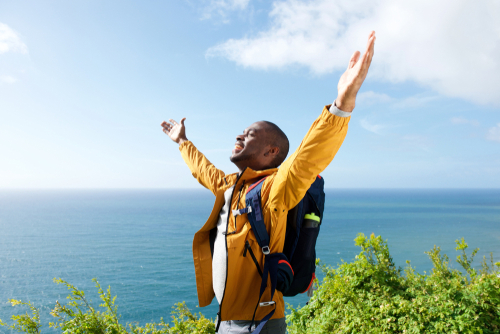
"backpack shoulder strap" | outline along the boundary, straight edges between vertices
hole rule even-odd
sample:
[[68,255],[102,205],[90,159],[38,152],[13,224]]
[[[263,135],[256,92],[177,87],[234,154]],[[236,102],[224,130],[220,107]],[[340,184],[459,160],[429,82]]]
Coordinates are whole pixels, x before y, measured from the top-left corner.
[[265,226],[262,209],[261,196],[261,190],[263,183],[266,178],[263,178],[256,183],[249,187],[246,194],[246,203],[247,207],[240,213],[246,213],[258,243],[261,248],[263,253],[267,256],[270,252],[269,245],[270,239]]
[[[258,307],[275,306],[260,322],[253,333],[259,334],[263,327],[272,316],[276,310],[276,306],[273,298],[277,282],[277,277],[278,263],[280,258],[278,254],[270,254],[270,250],[269,245],[270,239],[265,226],[262,208],[261,197],[261,190],[265,177],[260,180],[248,188],[246,195],[246,208],[233,211],[233,215],[238,214],[247,213],[247,216],[257,241],[265,257],[261,284],[259,296],[249,328],[249,332],[254,322],[256,312]],[[268,277],[270,277],[271,283],[271,297],[270,301],[264,302],[260,302],[262,296],[267,286]]]
[[[273,300],[274,294],[277,286],[279,266],[284,266],[285,270],[288,273],[287,278],[290,283],[293,279],[293,271],[286,257],[283,253],[276,253],[270,254],[270,250],[269,245],[270,239],[265,226],[262,208],[261,190],[266,176],[248,188],[246,195],[246,208],[242,210],[237,214],[246,213],[257,241],[265,257],[261,284],[258,301],[255,307],[251,323],[249,327],[250,332],[254,321],[256,312],[258,307],[275,306],[265,317],[261,319],[259,324],[252,333],[259,334],[267,322],[273,315],[276,309],[276,304]],[[262,296],[267,287],[268,276],[270,278],[271,288],[271,297],[269,301],[261,302]],[[240,212],[244,210],[246,212]]]

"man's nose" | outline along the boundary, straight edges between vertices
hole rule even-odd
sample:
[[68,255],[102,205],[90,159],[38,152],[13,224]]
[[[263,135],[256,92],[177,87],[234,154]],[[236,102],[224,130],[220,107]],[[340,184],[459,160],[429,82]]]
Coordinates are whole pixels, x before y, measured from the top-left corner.
[[243,141],[244,139],[244,138],[243,134],[241,134],[237,136],[236,139],[238,141]]

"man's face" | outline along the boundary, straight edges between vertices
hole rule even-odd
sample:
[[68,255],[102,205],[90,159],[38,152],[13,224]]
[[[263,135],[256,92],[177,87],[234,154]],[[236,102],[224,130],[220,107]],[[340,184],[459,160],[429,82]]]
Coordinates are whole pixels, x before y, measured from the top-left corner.
[[270,146],[266,139],[265,123],[259,122],[254,123],[244,130],[243,134],[237,136],[235,146],[233,150],[230,159],[242,171],[246,166],[256,170],[264,169],[267,164],[269,159],[265,155],[269,146]]

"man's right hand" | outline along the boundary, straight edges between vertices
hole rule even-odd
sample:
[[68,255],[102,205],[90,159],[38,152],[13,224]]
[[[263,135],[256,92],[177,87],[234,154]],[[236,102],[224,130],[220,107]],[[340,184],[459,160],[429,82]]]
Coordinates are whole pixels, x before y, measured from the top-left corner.
[[167,134],[173,141],[179,144],[179,145],[188,140],[186,137],[185,131],[185,127],[184,122],[186,118],[183,118],[180,122],[180,124],[175,121],[176,120],[170,119],[169,118],[169,122],[164,121],[161,125],[163,128],[163,132]]

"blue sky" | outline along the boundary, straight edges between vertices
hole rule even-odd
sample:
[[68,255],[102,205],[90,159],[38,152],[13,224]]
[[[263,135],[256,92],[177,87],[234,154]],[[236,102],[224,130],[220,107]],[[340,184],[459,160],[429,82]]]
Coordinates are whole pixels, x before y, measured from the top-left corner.
[[217,166],[229,174],[237,170],[228,160],[236,135],[254,121],[264,119],[277,123],[287,134],[294,150],[324,106],[335,100],[337,82],[354,50],[363,50],[370,30],[378,32],[372,67],[358,98],[347,137],[335,160],[323,173],[330,188],[500,188],[500,5],[498,1],[487,0],[476,2],[443,0],[438,3],[426,0],[398,2],[386,0],[294,0],[269,1],[259,0],[186,0],[182,1],[1,1],[0,9],[0,188],[194,188],[199,187],[180,157],[177,146],[161,131],[160,123],[165,119],[186,117],[187,136]]

